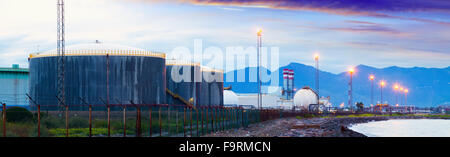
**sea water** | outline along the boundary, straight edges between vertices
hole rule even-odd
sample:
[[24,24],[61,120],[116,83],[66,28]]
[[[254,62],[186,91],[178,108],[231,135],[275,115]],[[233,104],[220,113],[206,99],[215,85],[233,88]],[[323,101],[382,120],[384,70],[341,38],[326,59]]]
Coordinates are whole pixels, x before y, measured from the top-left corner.
[[379,121],[366,123],[356,124],[350,127],[350,129],[363,134],[370,137],[450,137],[450,120],[436,119],[407,119],[403,120],[395,120]]

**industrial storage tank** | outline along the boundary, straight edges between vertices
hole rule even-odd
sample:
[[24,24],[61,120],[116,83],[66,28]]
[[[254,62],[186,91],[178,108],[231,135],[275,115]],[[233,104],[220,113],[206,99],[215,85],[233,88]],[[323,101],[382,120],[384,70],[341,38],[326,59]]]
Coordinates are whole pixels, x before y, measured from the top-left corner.
[[203,78],[200,86],[199,103],[200,106],[223,106],[223,84],[224,86],[223,79],[223,71],[203,66],[202,69],[202,78]]
[[[65,61],[65,77],[64,77],[66,105],[71,106],[70,109],[87,110],[88,106],[79,106],[84,104],[82,99],[88,104],[93,105],[118,104],[148,104],[164,104],[166,99],[165,54],[152,52],[141,49],[124,46],[107,44],[96,42],[97,43],[68,46],[65,51],[66,56]],[[56,98],[58,89],[57,86],[57,52],[55,50],[46,52],[30,55],[29,61],[30,69],[30,94],[37,104],[41,105],[43,109],[56,110],[58,103]]]
[[182,61],[166,60],[166,70],[167,92],[168,94],[166,103],[172,105],[194,105],[198,104],[197,96],[199,95],[199,91],[202,72],[201,71],[201,67],[199,63],[193,63]]
[[318,102],[318,96],[315,91],[308,87],[303,87],[303,88],[296,92],[295,96],[294,97],[294,103],[296,107],[299,107],[303,109],[308,109],[310,104],[317,104]]

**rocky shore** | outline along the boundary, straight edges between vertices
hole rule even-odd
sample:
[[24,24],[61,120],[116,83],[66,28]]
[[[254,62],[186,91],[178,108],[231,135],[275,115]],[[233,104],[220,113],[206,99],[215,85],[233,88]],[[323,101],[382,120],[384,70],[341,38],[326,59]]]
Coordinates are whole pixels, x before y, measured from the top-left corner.
[[440,118],[435,118],[416,116],[401,116],[397,117],[379,116],[374,117],[355,117],[333,118],[312,118],[308,119],[286,118],[268,121],[250,125],[247,128],[233,129],[217,132],[212,134],[204,135],[207,137],[367,137],[360,133],[354,131],[348,128],[351,125],[361,123],[365,123],[375,121],[382,121],[392,119],[438,119]]

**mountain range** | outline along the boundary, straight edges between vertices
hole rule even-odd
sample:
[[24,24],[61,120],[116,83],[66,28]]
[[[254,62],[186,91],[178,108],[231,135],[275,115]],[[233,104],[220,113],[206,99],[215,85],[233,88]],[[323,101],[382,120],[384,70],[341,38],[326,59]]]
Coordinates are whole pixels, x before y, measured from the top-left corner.
[[[450,67],[444,68],[425,68],[421,67],[405,68],[394,66],[383,68],[377,68],[364,65],[358,65],[353,76],[353,102],[362,102],[365,104],[371,104],[371,84],[369,77],[372,73],[375,77],[373,91],[374,103],[380,100],[381,90],[379,84],[380,80],[385,80],[387,84],[383,89],[383,101],[388,101],[389,104],[394,104],[398,101],[399,104],[404,104],[405,96],[404,94],[395,93],[392,86],[396,83],[409,89],[407,96],[407,104],[422,107],[429,107],[450,104]],[[330,96],[330,100],[334,107],[344,102],[347,107],[348,97],[349,81],[350,77],[347,71],[337,74],[319,70],[319,76],[320,87],[319,92],[320,96]],[[279,81],[278,85],[281,87],[283,83],[282,70],[286,68],[294,70],[294,84],[297,89],[308,86],[315,90],[315,76],[316,70],[314,67],[298,63],[290,63],[289,65],[281,67],[277,70],[272,72],[278,73]],[[256,71],[256,67],[248,67],[246,68],[228,72],[224,74],[225,78],[233,72],[235,81],[231,82],[227,79],[225,79],[224,87],[232,86],[232,91],[239,93],[257,93],[257,82],[250,82],[248,77],[249,71]],[[237,73],[245,71],[246,76],[246,80],[242,82],[237,82]],[[267,82],[262,85],[267,86],[271,82]],[[271,75],[271,71],[264,69]]]

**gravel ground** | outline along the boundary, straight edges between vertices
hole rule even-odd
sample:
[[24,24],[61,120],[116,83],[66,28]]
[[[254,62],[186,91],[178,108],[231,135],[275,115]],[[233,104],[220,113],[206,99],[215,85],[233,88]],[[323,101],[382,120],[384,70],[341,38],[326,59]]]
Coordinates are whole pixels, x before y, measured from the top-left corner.
[[247,128],[233,129],[218,132],[211,134],[205,135],[205,137],[365,137],[365,135],[355,132],[346,127],[352,124],[363,123],[372,121],[389,120],[385,117],[372,117],[350,118],[321,118],[299,119],[291,117],[293,118],[284,118],[275,120],[267,121],[255,124],[249,125]]

